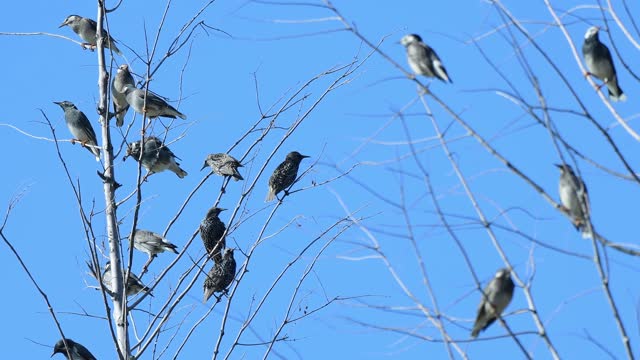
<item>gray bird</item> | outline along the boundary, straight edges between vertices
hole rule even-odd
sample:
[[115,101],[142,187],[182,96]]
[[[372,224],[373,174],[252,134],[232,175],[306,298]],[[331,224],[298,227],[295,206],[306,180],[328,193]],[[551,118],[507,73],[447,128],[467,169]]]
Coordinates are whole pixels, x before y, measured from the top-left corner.
[[[60,28],[64,26],[68,26],[87,44],[83,44],[83,47],[88,46],[92,49],[95,49],[97,45],[97,24],[94,20],[76,15],[69,15],[59,27]],[[109,48],[118,55],[122,55],[121,51],[117,47],[113,38],[107,34],[106,30],[102,28],[102,36],[104,39],[105,48]]]
[[209,154],[205,160],[201,170],[208,166],[210,167],[215,174],[227,177],[227,176],[232,177],[236,181],[243,180],[243,178],[238,171],[237,167],[243,167],[243,165],[237,160],[231,156],[225,153],[218,153],[214,154]]
[[586,238],[590,236],[586,225],[587,217],[590,211],[589,198],[587,188],[583,181],[575,174],[571,166],[564,164],[554,164],[560,169],[559,191],[561,202],[563,206],[569,213],[572,222],[576,229],[582,232],[582,236]]
[[72,143],[77,140],[86,148],[95,155],[96,161],[100,161],[100,151],[98,147],[96,134],[91,124],[86,115],[82,112],[72,103],[68,101],[64,101],[60,102],[53,102],[60,106],[64,111],[66,123],[73,137]]
[[612,101],[626,101],[626,96],[618,84],[616,72],[612,57],[608,48],[599,39],[599,27],[593,26],[588,29],[586,33],[582,49],[588,71],[587,76],[592,75],[603,81],[607,87],[609,95]]
[[515,286],[511,278],[509,269],[504,268],[497,271],[494,277],[483,291],[484,294],[479,305],[476,319],[471,335],[475,339],[481,331],[483,331],[494,322],[510,303],[513,296]]
[[[168,169],[176,174],[179,178],[183,178],[189,174],[180,167],[175,155],[168,147],[163,144],[161,140],[154,136],[149,136],[151,137],[145,138],[144,149],[142,156],[142,165],[150,174],[161,172]],[[140,161],[141,151],[141,141],[139,140],[128,144],[127,153],[124,159],[130,156],[134,158],[136,161]]]
[[145,91],[134,86],[129,85],[124,87],[124,91],[126,98],[126,100],[133,109],[142,115],[146,115],[149,119],[160,117],[174,118],[179,117],[186,120],[187,116],[181,113],[168,103],[161,97],[149,91],[146,98],[146,104],[145,101]]
[[269,180],[269,190],[265,201],[268,202],[273,200],[279,192],[285,190],[285,196],[289,194],[286,189],[293,184],[296,179],[300,162],[305,158],[310,156],[302,155],[297,151],[293,151],[288,154],[285,159],[274,171]]
[[111,89],[116,119],[116,126],[121,127],[124,123],[124,118],[129,108],[129,104],[126,99],[126,95],[124,90],[126,86],[131,86],[135,87],[135,81],[131,73],[127,64],[123,64],[118,69],[116,75],[113,79],[111,86]]
[[226,293],[227,289],[234,280],[236,271],[236,263],[233,254],[234,249],[226,248],[221,263],[215,263],[214,265],[207,275],[203,285],[204,291],[204,303],[215,293],[220,292]]
[[[143,291],[149,293],[149,295],[153,296],[151,293],[149,288],[143,284],[139,278],[134,274],[130,274],[125,288],[126,293],[127,297],[135,295]],[[106,262],[104,270],[102,276],[103,285],[109,292],[113,293],[112,284],[113,279],[112,275],[110,262]]]
[[219,213],[227,209],[212,207],[207,213],[200,225],[200,235],[203,241],[204,246],[208,254],[213,257],[216,264],[220,263],[222,259],[222,251],[226,246],[226,241],[224,235],[226,230],[226,226],[219,218]]
[[[63,354],[67,360],[97,360],[86,347],[67,338],[68,339],[60,340],[55,344],[53,352],[51,356],[52,358],[55,354],[59,353]],[[68,352],[65,344],[65,340],[68,346]]]
[[442,81],[452,83],[452,81],[448,75],[446,70],[437,54],[431,47],[424,43],[419,35],[415,34],[407,34],[399,41],[406,49],[408,61],[411,68],[416,74],[423,75],[427,77],[436,77]]
[[149,258],[157,256],[157,254],[168,251],[178,254],[177,247],[159,234],[145,230],[136,229],[134,236],[134,247],[139,250],[149,255]]

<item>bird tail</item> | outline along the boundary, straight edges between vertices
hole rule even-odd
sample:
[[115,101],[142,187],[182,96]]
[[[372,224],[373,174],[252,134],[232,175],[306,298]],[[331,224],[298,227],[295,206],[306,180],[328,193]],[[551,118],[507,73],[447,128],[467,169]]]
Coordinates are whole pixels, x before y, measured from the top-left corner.
[[233,174],[232,176],[235,181],[237,181],[244,180],[244,179],[239,173],[236,169],[233,170]]
[[179,164],[174,162],[175,163],[171,164],[170,170],[174,172],[178,177],[182,179],[183,178],[189,174],[181,168],[180,169]]
[[203,303],[206,303],[207,301],[213,294],[214,293],[213,288],[205,288],[204,293]]
[[269,189],[269,191],[266,197],[265,202],[269,202],[275,199],[276,195],[275,190],[274,188],[270,186]]
[[608,92],[611,100],[615,102],[621,101],[623,102],[627,100],[627,98],[626,94],[624,94],[623,90],[619,87],[617,81],[614,81],[607,83]]

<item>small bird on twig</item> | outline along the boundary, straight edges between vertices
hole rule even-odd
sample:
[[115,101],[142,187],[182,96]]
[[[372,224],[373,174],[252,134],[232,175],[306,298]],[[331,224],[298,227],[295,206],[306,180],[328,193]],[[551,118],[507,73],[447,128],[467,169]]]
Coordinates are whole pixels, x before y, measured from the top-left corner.
[[227,248],[224,252],[222,260],[220,263],[215,263],[214,265],[207,275],[203,285],[204,291],[204,303],[216,292],[222,292],[226,293],[227,287],[234,281],[236,270],[236,263],[233,254],[233,248]]
[[65,121],[69,130],[74,138],[71,142],[78,141],[82,144],[81,145],[95,155],[96,161],[100,161],[100,151],[97,142],[96,134],[90,122],[85,114],[81,111],[72,103],[68,101],[63,101],[61,102],[53,102],[58,105],[63,109],[65,116]]
[[[52,358],[55,354],[59,353],[63,354],[68,360],[96,360],[95,356],[84,346],[72,340],[67,338],[68,339],[61,339],[55,344],[53,352],[51,356]],[[68,346],[68,352],[65,344],[65,340]]]
[[509,269],[504,268],[497,271],[494,277],[484,289],[482,298],[478,310],[477,316],[471,334],[472,338],[476,338],[480,332],[489,327],[505,309],[511,301],[515,286],[511,278]]
[[151,174],[161,172],[168,169],[176,174],[179,178],[183,178],[189,174],[181,168],[176,160],[176,156],[168,147],[163,144],[161,140],[154,136],[152,136],[145,138],[144,147],[144,151],[141,158],[141,141],[139,140],[128,144],[127,152],[123,160],[130,156],[134,158],[137,161],[141,161],[144,168]]
[[294,183],[296,179],[300,163],[304,158],[308,158],[310,156],[302,155],[298,151],[293,151],[288,154],[285,159],[274,171],[269,180],[269,190],[265,200],[267,202],[271,201],[276,198],[278,193],[284,190],[285,192],[285,196],[289,194],[286,189]]
[[124,118],[130,106],[126,99],[126,95],[124,90],[126,86],[135,86],[135,81],[131,73],[127,64],[123,64],[118,69],[116,75],[113,79],[111,86],[112,95],[116,120],[116,126],[121,127],[124,123]]
[[445,82],[452,82],[446,70],[437,54],[432,48],[422,41],[422,38],[416,34],[407,34],[399,41],[405,47],[409,64],[414,73],[428,77],[435,77]]
[[168,251],[178,254],[177,246],[173,244],[159,234],[146,230],[135,229],[134,238],[134,247],[139,250],[148,254],[149,258],[157,256],[157,254]]
[[[585,34],[582,50],[586,65],[589,72],[585,76],[592,75],[604,82],[607,87],[610,99],[613,101],[625,101],[627,97],[619,86],[615,68],[611,54],[608,48],[599,39],[599,27],[594,26],[589,28]],[[601,84],[598,89],[602,86]]]
[[570,165],[564,164],[554,164],[560,169],[559,191],[561,202],[563,206],[568,213],[574,226],[577,230],[581,231],[584,238],[590,238],[590,234],[586,223],[590,210],[589,200],[587,188],[583,181],[576,175]]
[[233,178],[235,181],[244,180],[238,171],[238,167],[244,167],[238,160],[231,156],[225,153],[217,153],[215,154],[210,154],[207,156],[201,169],[202,171],[205,167],[209,166],[214,173],[221,176]]
[[[59,27],[68,26],[84,41],[83,47],[86,48],[95,49],[97,45],[97,24],[94,20],[76,15],[69,15]],[[106,30],[102,28],[102,36],[104,39],[105,48],[109,48],[118,55],[123,55],[117,47],[113,38],[107,34]]]
[[163,98],[149,91],[148,90],[145,103],[145,90],[139,89],[132,85],[125,85],[124,90],[127,101],[132,108],[141,115],[145,115],[151,119],[159,117],[174,118],[179,117],[182,119],[186,119],[187,117],[165,101]]
[[220,263],[222,259],[222,251],[226,246],[226,241],[224,235],[226,230],[226,226],[219,218],[219,213],[227,209],[212,207],[207,213],[200,225],[200,235],[203,241],[204,246],[208,254],[213,257],[215,263]]

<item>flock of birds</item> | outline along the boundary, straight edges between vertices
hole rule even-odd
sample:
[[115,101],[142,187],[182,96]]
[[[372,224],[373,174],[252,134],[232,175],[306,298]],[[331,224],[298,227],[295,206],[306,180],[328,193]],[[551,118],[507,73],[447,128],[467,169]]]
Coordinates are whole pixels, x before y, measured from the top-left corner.
[[[214,262],[203,284],[205,302],[216,293],[225,293],[235,278],[236,266],[232,248],[226,247],[226,227],[218,215],[226,209],[212,207],[200,224],[199,230],[205,249]],[[187,119],[185,115],[166,102],[163,98],[149,91],[137,88],[128,66],[124,64],[119,67],[111,85],[111,89],[117,126],[123,126],[125,116],[129,108],[151,119],[161,117]],[[493,278],[484,289],[471,334],[473,339],[497,320],[512,299],[515,286],[508,268],[498,270]],[[591,27],[586,32],[582,50],[589,73],[585,75],[592,75],[601,80],[607,87],[611,101],[625,101],[626,97],[619,85],[610,51],[598,38],[599,27]],[[571,218],[574,226],[586,236],[590,236],[587,224],[589,213],[589,202],[586,186],[568,164],[555,165],[560,169],[559,191],[562,205]],[[148,171],[148,175],[168,170],[173,172],[180,178],[184,178],[187,174],[176,161],[176,155],[157,137],[149,136],[142,141],[129,143],[125,159],[130,155]],[[400,43],[405,46],[408,62],[414,73],[452,83],[451,79],[437,53],[416,34],[408,34],[401,39]],[[63,109],[66,123],[75,141],[79,142],[100,161],[100,150],[95,132],[88,118],[71,101],[56,102]],[[282,190],[288,196],[288,188],[295,182],[300,162],[308,157],[293,150],[275,170],[269,180],[269,188],[266,201],[273,201]],[[145,230],[136,230],[134,236],[134,247],[152,257],[166,251],[177,253],[177,247],[159,234]],[[229,154],[218,153],[208,155],[201,170],[208,166],[213,173],[239,181],[243,179],[237,168],[244,166]],[[82,47],[94,49],[97,45],[97,25],[95,21],[76,15],[69,15],[59,27],[68,26],[84,41]],[[93,360],[97,359],[84,346],[65,337],[55,344],[53,355],[61,353],[70,360]],[[133,296],[142,291],[151,292],[136,275],[130,274],[125,288],[127,296]],[[102,274],[103,285],[107,291],[112,292],[111,264],[107,263]],[[105,47],[117,54],[121,53],[112,37],[102,30]]]

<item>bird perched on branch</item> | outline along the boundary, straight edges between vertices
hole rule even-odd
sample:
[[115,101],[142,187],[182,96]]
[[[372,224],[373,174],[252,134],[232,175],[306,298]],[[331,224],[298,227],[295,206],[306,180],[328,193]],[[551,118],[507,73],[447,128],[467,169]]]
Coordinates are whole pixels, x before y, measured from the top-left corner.
[[214,173],[221,176],[228,177],[232,177],[235,181],[244,180],[238,171],[238,167],[243,167],[243,165],[236,159],[229,155],[225,153],[218,153],[214,154],[210,154],[207,156],[201,169],[202,171],[205,167],[209,166]]
[[563,206],[568,213],[574,226],[577,230],[581,231],[584,238],[591,237],[586,222],[590,212],[589,198],[587,188],[582,179],[577,176],[569,165],[565,164],[554,164],[560,169],[559,191],[561,202]]
[[[139,278],[134,274],[129,274],[125,289],[127,297],[135,295],[143,291],[149,293],[150,296],[153,296],[149,288],[143,284]],[[104,270],[102,274],[102,282],[104,287],[112,294],[114,293],[114,289],[112,287],[113,279],[111,270],[111,266],[110,262],[106,262]],[[96,278],[94,269],[90,266],[91,271]]]
[[123,64],[118,69],[116,75],[113,79],[111,86],[112,96],[116,120],[116,125],[120,128],[124,123],[124,118],[130,106],[126,99],[125,88],[127,86],[135,87],[135,81],[131,73],[127,64]]
[[[625,101],[627,97],[623,92],[623,90],[619,87],[615,68],[611,54],[608,48],[599,39],[599,27],[593,26],[588,29],[586,33],[582,49],[588,72],[585,76],[592,75],[604,82],[607,87],[610,99],[613,101]],[[598,88],[602,86],[601,84]]]
[[124,89],[126,100],[133,109],[140,114],[146,116],[151,119],[159,117],[174,118],[179,117],[186,120],[186,116],[169,104],[161,97],[149,91],[148,90],[145,103],[145,90],[139,89],[132,85],[126,85]]
[[[94,20],[76,15],[69,15],[59,27],[68,26],[84,41],[83,48],[89,47],[92,50],[96,48],[97,44],[97,24]],[[106,30],[103,28],[101,33],[104,40],[105,48],[109,48],[118,55],[123,55],[117,47],[113,38],[107,34]]]
[[482,298],[478,310],[477,316],[471,334],[472,338],[477,337],[480,332],[484,330],[493,323],[509,304],[513,296],[515,286],[511,278],[509,269],[504,268],[497,271],[494,277],[484,289]]
[[268,202],[273,200],[279,192],[285,190],[285,196],[289,194],[286,189],[294,183],[296,179],[300,163],[304,158],[308,158],[310,156],[302,155],[298,151],[293,151],[288,154],[285,159],[274,171],[269,180],[269,190],[265,201]]
[[135,229],[134,238],[134,247],[139,250],[149,255],[149,258],[157,256],[157,254],[168,251],[178,254],[177,247],[159,234],[146,230]]
[[128,156],[132,157],[137,161],[141,161],[144,168],[148,170],[149,174],[161,172],[168,169],[176,174],[180,178],[184,178],[188,173],[182,169],[176,161],[176,156],[168,147],[163,144],[161,140],[154,136],[151,136],[145,139],[143,152],[141,156],[142,149],[140,140],[128,144],[127,153],[124,158],[125,161]]
[[74,139],[72,139],[72,144],[76,141],[80,142],[82,146],[88,149],[96,157],[96,161],[100,161],[100,151],[97,142],[96,134],[90,122],[85,114],[81,111],[72,103],[68,101],[64,101],[60,102],[53,102],[60,106],[64,112],[65,116],[65,121]]
[[[68,339],[61,339],[55,344],[53,352],[51,356],[52,358],[55,354],[59,353],[63,354],[68,360],[97,360],[86,347],[67,338]],[[65,345],[65,341],[67,342],[68,348]]]
[[207,213],[200,225],[200,235],[203,241],[204,246],[208,254],[213,257],[216,264],[220,263],[222,259],[222,251],[226,246],[226,241],[224,235],[226,230],[226,226],[219,218],[219,213],[227,209],[212,207]]
[[220,263],[215,263],[214,265],[207,275],[203,285],[204,291],[204,303],[216,292],[222,292],[226,293],[227,287],[234,281],[236,270],[236,263],[233,254],[234,249],[228,248],[224,252],[223,257]]
[[399,41],[406,49],[408,61],[411,68],[416,74],[423,75],[427,77],[435,77],[443,81],[452,83],[452,81],[448,75],[446,70],[437,54],[431,47],[424,43],[419,35],[415,34],[407,34]]

